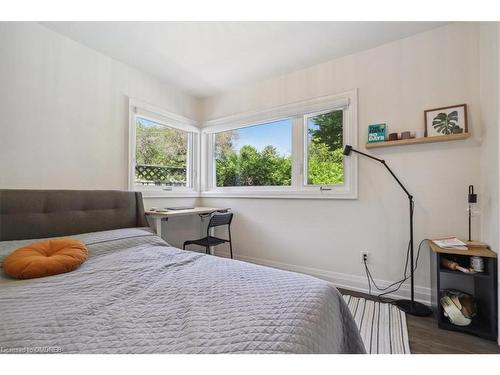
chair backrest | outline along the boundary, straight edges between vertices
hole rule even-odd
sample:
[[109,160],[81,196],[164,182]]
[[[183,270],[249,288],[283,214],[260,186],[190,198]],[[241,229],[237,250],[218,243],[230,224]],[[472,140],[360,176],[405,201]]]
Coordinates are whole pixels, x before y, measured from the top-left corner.
[[220,214],[213,214],[208,225],[208,228],[212,228],[214,227],[226,225],[230,225],[233,217],[233,213],[226,213]]

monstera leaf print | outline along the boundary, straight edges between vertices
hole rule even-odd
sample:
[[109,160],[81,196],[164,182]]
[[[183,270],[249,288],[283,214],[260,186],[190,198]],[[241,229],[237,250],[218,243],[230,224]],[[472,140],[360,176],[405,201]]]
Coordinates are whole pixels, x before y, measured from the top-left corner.
[[439,133],[446,135],[453,134],[457,132],[460,128],[457,123],[458,121],[458,111],[455,110],[447,114],[443,112],[439,113],[433,120],[432,125],[436,130]]

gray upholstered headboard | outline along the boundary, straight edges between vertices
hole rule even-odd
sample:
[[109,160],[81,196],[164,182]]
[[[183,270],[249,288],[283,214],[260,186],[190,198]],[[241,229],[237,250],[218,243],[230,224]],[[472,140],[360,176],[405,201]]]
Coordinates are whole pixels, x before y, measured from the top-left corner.
[[100,190],[0,190],[0,241],[43,238],[131,227],[142,227],[147,226],[141,193],[135,192]]

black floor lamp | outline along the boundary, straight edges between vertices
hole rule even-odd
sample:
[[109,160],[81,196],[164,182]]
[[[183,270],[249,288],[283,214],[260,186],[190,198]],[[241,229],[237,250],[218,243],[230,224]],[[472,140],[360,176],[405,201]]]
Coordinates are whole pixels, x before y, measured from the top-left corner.
[[414,300],[414,249],[413,226],[413,214],[414,206],[413,197],[382,158],[380,159],[362,152],[356,150],[349,145],[346,145],[344,149],[344,155],[348,157],[352,151],[356,153],[377,161],[384,165],[384,166],[394,178],[407,195],[409,200],[409,211],[410,233],[410,264],[411,296],[411,300],[397,300],[394,304],[398,306],[401,310],[412,315],[419,316],[427,316],[432,314],[431,309],[425,305]]

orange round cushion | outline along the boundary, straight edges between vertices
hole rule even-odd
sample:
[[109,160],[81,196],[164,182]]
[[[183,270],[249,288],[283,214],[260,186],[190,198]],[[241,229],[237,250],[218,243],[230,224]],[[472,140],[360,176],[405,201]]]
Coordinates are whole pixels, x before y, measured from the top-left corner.
[[3,267],[6,274],[14,278],[21,279],[26,279],[42,277],[68,272],[74,270],[84,262],[87,258],[88,252],[83,242],[77,240],[67,239],[55,239],[53,240],[46,240],[33,243],[25,247],[19,248],[9,255],[3,260]]

